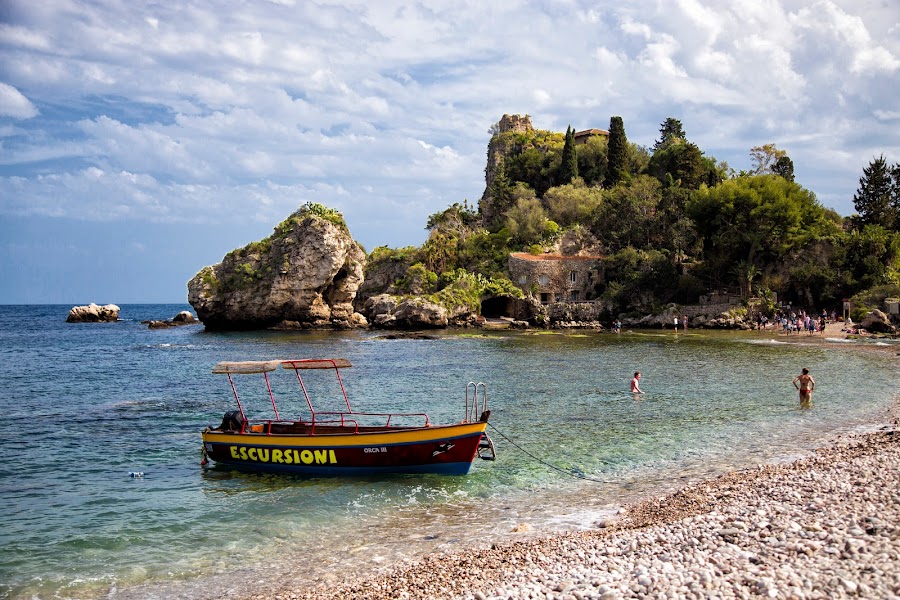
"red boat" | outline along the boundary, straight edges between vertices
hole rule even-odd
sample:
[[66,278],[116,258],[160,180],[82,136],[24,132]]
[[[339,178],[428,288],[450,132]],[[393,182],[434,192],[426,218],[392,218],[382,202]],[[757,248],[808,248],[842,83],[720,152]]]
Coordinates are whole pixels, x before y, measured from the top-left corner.
[[[347,359],[306,359],[217,363],[212,372],[227,375],[239,410],[226,412],[220,426],[202,431],[204,463],[210,458],[218,464],[241,470],[329,476],[338,475],[367,475],[391,473],[432,473],[461,475],[468,473],[475,456],[492,461],[495,457],[494,445],[485,432],[489,415],[485,384],[470,382],[466,385],[464,419],[457,424],[433,425],[425,413],[362,413],[353,411],[339,370],[352,366]],[[279,413],[269,374],[279,369],[294,373],[311,415],[307,418],[284,419]],[[343,405],[339,411],[321,412],[315,409],[301,372],[310,369],[333,369],[343,397]],[[233,375],[262,375],[275,418],[248,420]]]

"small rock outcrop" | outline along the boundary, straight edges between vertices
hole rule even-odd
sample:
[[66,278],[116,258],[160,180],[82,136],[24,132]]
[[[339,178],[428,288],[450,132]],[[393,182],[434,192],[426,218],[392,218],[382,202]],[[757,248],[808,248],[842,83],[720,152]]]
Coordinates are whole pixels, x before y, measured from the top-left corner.
[[340,213],[316,204],[307,204],[277,226],[270,237],[229,253],[221,263],[202,269],[188,284],[188,300],[207,329],[220,330],[259,329],[272,327],[287,328],[343,328],[364,326],[367,319],[354,311],[353,302],[363,278],[366,256],[361,246],[352,239]]
[[881,310],[875,309],[866,315],[860,324],[860,327],[870,332],[878,333],[893,334],[897,332],[896,327],[892,324],[889,316]]
[[374,327],[386,329],[423,329],[446,328],[449,323],[448,309],[421,298],[410,298],[404,299],[388,294],[381,294],[366,299],[365,311]]
[[102,306],[92,303],[91,304],[82,306],[74,306],[69,312],[65,322],[73,323],[92,322],[114,322],[118,320],[120,308],[116,305],[112,304]]
[[159,329],[187,325],[198,324],[199,320],[189,311],[181,311],[170,320],[150,320],[140,322],[147,325],[149,329]]
[[414,296],[403,297],[385,293],[367,298],[363,310],[372,327],[383,329],[403,329],[410,330],[476,326],[478,318],[477,312],[461,302],[448,307],[426,298]]

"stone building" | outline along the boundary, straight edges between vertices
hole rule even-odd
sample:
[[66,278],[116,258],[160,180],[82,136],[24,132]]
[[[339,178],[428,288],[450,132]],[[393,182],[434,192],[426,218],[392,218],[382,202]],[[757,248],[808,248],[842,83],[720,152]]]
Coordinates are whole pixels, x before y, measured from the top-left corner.
[[520,252],[510,254],[508,263],[511,280],[525,292],[540,300],[542,304],[558,302],[577,302],[594,299],[594,285],[603,279],[602,256],[567,256],[551,254],[534,255],[529,253]]
[[609,132],[601,129],[589,129],[574,133],[574,140],[575,144],[580,145],[586,144],[590,138],[596,136],[609,137]]

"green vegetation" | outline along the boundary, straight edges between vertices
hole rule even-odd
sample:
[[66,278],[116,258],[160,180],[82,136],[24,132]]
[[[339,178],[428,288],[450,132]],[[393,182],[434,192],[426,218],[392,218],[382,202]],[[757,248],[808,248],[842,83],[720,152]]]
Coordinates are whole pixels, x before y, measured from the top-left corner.
[[283,239],[288,236],[295,226],[301,223],[310,216],[314,216],[329,222],[346,231],[348,230],[342,214],[334,209],[328,208],[318,203],[308,202],[302,206],[290,216],[274,228],[274,236],[278,238]]
[[431,301],[452,311],[461,307],[475,312],[479,312],[481,302],[486,298],[501,296],[516,298],[524,297],[523,292],[505,277],[489,278],[477,273],[472,273],[461,269],[443,274],[441,279],[447,283],[441,290],[427,297]]
[[569,126],[567,128],[564,145],[562,152],[560,168],[557,180],[557,185],[563,185],[571,183],[573,179],[578,178],[578,164],[576,155],[575,140],[575,130]]
[[[859,214],[846,218],[822,206],[814,194],[794,180],[794,165],[787,152],[769,143],[750,149],[750,168],[737,173],[688,139],[680,120],[669,117],[660,126],[660,136],[650,149],[628,142],[622,117],[611,117],[608,136],[595,136],[576,146],[571,125],[564,134],[540,130],[519,133],[494,131],[488,149],[490,183],[486,201],[476,209],[464,201],[428,217],[429,238],[421,248],[375,249],[369,258],[369,266],[391,260],[408,267],[394,285],[401,293],[425,295],[447,307],[476,305],[491,294],[513,296],[524,293],[507,279],[510,252],[559,252],[561,239],[605,256],[603,279],[596,282],[590,299],[600,300],[611,315],[659,311],[672,303],[687,304],[716,289],[744,296],[747,310],[775,311],[780,301],[811,310],[840,308],[842,298],[858,297],[858,307],[875,307],[887,294],[900,297],[900,167],[879,156],[864,170],[854,202]],[[538,294],[533,284],[525,293]]]
[[610,121],[609,130],[608,153],[608,163],[605,182],[606,187],[610,188],[616,185],[624,179],[627,175],[628,156],[626,135],[622,118],[618,116],[613,116]]

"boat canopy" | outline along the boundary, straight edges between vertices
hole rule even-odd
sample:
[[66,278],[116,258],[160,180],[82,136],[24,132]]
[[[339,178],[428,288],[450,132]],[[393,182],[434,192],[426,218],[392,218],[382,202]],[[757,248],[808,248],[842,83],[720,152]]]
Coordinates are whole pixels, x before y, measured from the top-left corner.
[[233,362],[225,361],[217,363],[212,370],[212,374],[249,374],[270,372],[276,370],[283,361],[277,360],[269,361],[253,361]]
[[348,368],[352,366],[348,359],[337,358],[339,359],[313,359],[291,360],[281,361],[281,364],[284,369],[298,370],[305,369],[329,369]]

